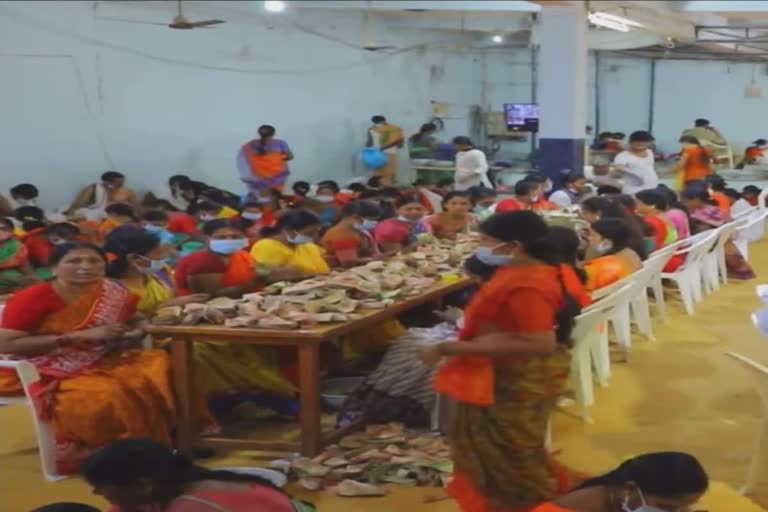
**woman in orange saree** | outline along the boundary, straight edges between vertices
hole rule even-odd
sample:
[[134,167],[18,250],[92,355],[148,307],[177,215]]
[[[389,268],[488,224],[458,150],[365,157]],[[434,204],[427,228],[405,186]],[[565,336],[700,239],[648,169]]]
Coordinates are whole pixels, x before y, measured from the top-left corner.
[[286,141],[274,138],[276,131],[273,126],[261,125],[258,130],[260,138],[252,140],[242,146],[237,158],[237,164],[241,180],[247,185],[251,193],[256,194],[265,189],[273,189],[281,192],[290,173],[287,162],[294,157]]
[[579,314],[580,304],[589,301],[571,266],[564,265],[546,224],[537,214],[529,211],[516,211],[495,215],[480,225],[480,246],[475,254],[485,263],[499,268],[474,296],[465,310],[465,324],[458,343],[442,343],[425,349],[421,355],[423,362],[434,364],[447,355],[451,357],[437,372],[434,388],[456,400],[456,409],[449,433],[454,462],[454,478],[447,491],[465,512],[499,512],[527,510],[566,491],[569,484],[567,474],[552,458],[545,446],[547,425],[558,398],[565,392],[571,358],[567,349],[575,316]]
[[703,467],[695,457],[686,453],[676,452],[658,452],[645,454],[629,459],[611,471],[586,481],[560,498],[533,508],[532,512],[586,512],[669,511],[691,510],[708,489],[709,479]]
[[590,237],[591,253],[599,255],[599,256],[584,263],[584,270],[587,277],[586,285],[587,290],[592,291],[608,286],[628,276],[642,267],[642,260],[629,246],[631,238],[631,228],[623,219],[605,218],[592,223]]
[[[111,441],[122,438],[148,438],[170,445],[174,414],[168,357],[164,351],[130,349],[130,344],[143,336],[143,330],[131,326],[136,310],[136,297],[119,283],[104,278],[106,263],[103,252],[95,246],[83,243],[68,243],[57,246],[51,258],[55,277],[53,281],[37,284],[18,292],[6,304],[0,329],[0,357],[13,360],[25,360],[35,365],[42,377],[32,390],[36,414],[52,424],[56,440],[58,472],[74,473],[86,456]],[[23,392],[15,373],[3,371],[0,375],[0,395],[17,395]]]

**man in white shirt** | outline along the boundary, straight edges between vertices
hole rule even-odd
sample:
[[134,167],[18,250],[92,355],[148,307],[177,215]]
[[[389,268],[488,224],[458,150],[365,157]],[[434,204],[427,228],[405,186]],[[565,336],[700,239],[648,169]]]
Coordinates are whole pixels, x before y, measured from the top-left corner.
[[590,190],[587,179],[583,175],[577,174],[568,174],[564,180],[564,188],[558,190],[550,195],[549,200],[551,202],[561,209],[566,209],[579,204],[581,200]]
[[629,136],[629,148],[616,156],[612,166],[612,177],[617,178],[622,186],[622,192],[626,194],[634,194],[638,191],[657,188],[659,181],[655,168],[655,157],[653,152],[650,148],[655,140],[648,131],[636,131]]
[[482,185],[489,188],[494,188],[487,175],[489,167],[487,162],[486,155],[480,150],[475,148],[470,139],[464,136],[460,136],[453,139],[453,143],[456,150],[456,168],[454,182],[454,190],[460,191],[464,191],[477,186]]

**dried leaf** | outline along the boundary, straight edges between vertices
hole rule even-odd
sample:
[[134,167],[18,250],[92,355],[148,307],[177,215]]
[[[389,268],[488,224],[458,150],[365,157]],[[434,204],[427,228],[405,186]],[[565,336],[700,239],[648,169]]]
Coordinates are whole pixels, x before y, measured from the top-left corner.
[[375,485],[357,482],[352,480],[343,480],[337,488],[337,495],[344,497],[362,497],[383,496],[387,494],[384,489]]

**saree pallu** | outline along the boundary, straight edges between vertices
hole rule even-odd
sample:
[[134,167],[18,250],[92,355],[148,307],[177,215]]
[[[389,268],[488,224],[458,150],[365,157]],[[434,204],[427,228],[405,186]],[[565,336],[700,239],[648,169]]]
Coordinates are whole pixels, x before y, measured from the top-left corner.
[[252,192],[269,188],[281,191],[290,173],[285,158],[284,151],[288,150],[287,144],[282,141],[274,140],[270,141],[265,148],[261,148],[259,140],[252,140],[242,146],[237,158],[237,166],[242,177],[249,176],[253,181],[247,185]]
[[[753,270],[731,239],[729,239],[724,246],[725,257],[728,277],[739,280],[749,280],[755,278],[756,276]],[[716,206],[707,206],[693,211],[690,216],[692,223],[693,231],[700,232],[709,229],[715,229],[731,221],[731,216]]]
[[570,359],[568,353],[563,350],[551,356],[529,359],[519,365],[495,369],[494,384],[495,403],[486,407],[457,401],[450,429],[450,436],[455,468],[454,478],[447,492],[456,499],[464,512],[514,512],[528,510],[535,504],[549,500],[567,491],[570,481],[567,472],[548,453],[545,446],[545,435],[549,418],[556,405],[557,398],[565,392],[568,380]]
[[[112,440],[130,438],[148,438],[170,445],[174,418],[174,401],[170,381],[170,363],[165,352],[157,350],[133,350],[118,352],[102,342],[84,342],[70,345],[58,351],[25,359],[37,367],[42,379],[31,388],[36,415],[52,424],[55,438],[57,471],[63,474],[75,473],[85,458]],[[135,298],[120,284],[105,279],[101,284],[79,299],[48,315],[34,334],[60,334],[128,321],[135,311]],[[15,373],[3,372],[0,376],[0,395],[17,395],[23,392]]]

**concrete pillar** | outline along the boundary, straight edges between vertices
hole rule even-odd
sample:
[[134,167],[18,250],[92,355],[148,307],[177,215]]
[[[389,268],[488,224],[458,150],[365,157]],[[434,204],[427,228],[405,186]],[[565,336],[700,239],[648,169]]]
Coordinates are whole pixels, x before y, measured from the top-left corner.
[[561,184],[564,173],[568,171],[582,173],[584,164],[585,129],[587,122],[587,82],[588,78],[587,13],[585,2],[576,1],[569,5],[543,6],[540,15],[539,87],[538,96],[540,108],[539,154],[538,163],[540,168],[557,186]]

